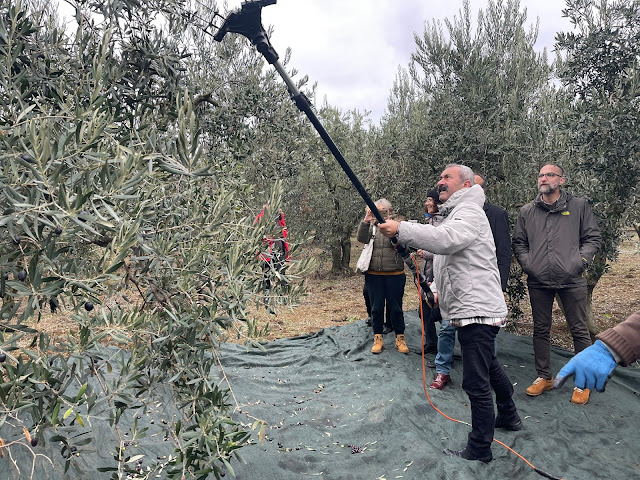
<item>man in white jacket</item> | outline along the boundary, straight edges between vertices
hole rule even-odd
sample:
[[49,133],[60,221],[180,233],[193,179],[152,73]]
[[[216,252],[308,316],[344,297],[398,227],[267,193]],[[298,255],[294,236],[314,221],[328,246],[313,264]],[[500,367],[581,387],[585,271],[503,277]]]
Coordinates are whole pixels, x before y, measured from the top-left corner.
[[[438,183],[441,201],[440,212],[445,218],[441,225],[435,226],[389,220],[378,226],[381,233],[388,237],[396,236],[401,244],[430,251],[435,254],[433,263],[434,281],[431,287],[439,304],[442,317],[458,328],[458,339],[462,349],[463,365],[463,378],[462,387],[471,400],[472,430],[469,434],[466,447],[461,450],[444,449],[445,454],[471,460],[492,461],[491,446],[495,427],[515,431],[524,428],[512,398],[514,387],[496,358],[494,350],[494,340],[500,328],[506,325],[507,309],[501,287],[492,232],[483,208],[485,196],[481,187],[474,184],[474,172],[468,167],[451,163],[445,168]],[[497,418],[493,408],[492,387],[496,394]]]

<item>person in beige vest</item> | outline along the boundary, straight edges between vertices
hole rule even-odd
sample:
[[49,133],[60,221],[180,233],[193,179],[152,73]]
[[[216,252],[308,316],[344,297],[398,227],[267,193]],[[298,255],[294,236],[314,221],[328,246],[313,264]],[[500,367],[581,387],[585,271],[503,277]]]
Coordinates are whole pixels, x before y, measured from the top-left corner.
[[[406,280],[404,269],[404,262],[388,238],[378,232],[374,237],[373,250],[369,267],[365,274],[365,280],[372,307],[371,314],[374,337],[374,343],[370,352],[380,354],[384,348],[383,333],[384,320],[383,315],[385,303],[391,319],[393,329],[395,333],[395,345],[399,352],[406,354],[410,353],[405,340],[405,326],[402,305]],[[357,240],[364,244],[368,243],[372,237],[376,220],[372,212],[368,208],[365,215],[358,228],[357,235]],[[382,198],[374,203],[384,219],[389,219],[393,211],[391,203],[386,199]]]

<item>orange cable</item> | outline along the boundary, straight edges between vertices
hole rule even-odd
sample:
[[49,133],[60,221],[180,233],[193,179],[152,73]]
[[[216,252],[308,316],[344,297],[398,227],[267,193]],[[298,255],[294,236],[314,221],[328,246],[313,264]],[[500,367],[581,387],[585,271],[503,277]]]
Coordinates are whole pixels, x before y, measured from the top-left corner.
[[[469,423],[448,416],[435,406],[432,401],[426,387],[426,374],[424,352],[424,338],[425,334],[423,316],[422,292],[418,275],[418,281],[416,283],[418,292],[421,329],[421,346],[423,385],[423,390],[431,407],[444,417],[456,423],[460,423],[471,426]],[[520,454],[504,443],[493,437],[493,442],[497,443],[521,459],[537,473],[548,478],[556,480],[565,480],[560,478],[552,476],[547,473],[542,471],[536,467]],[[414,257],[412,256],[413,261],[417,272],[418,272],[418,266]]]

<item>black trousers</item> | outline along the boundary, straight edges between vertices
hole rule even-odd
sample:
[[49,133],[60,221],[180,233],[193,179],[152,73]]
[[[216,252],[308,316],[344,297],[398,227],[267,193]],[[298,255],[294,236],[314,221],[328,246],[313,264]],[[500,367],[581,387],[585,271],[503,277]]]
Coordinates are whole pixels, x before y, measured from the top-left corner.
[[[372,317],[372,310],[371,301],[369,296],[369,292],[367,287],[366,280],[363,287],[363,295],[368,316],[368,317]],[[384,324],[390,328],[393,328],[390,313],[387,307]]]
[[435,324],[436,316],[438,319],[442,318],[437,315],[439,313],[439,309],[433,309],[429,307],[426,301],[422,300],[422,319],[424,331],[424,344],[425,350],[437,349],[438,337]]
[[463,367],[463,378],[462,387],[470,399],[472,422],[472,430],[468,436],[467,448],[473,453],[479,456],[489,455],[493,439],[495,423],[495,416],[492,393],[492,388],[495,393],[498,415],[507,422],[511,421],[518,414],[512,397],[514,389],[511,382],[495,355],[493,343],[500,327],[481,324],[471,324],[457,329],[459,342],[461,347]]
[[386,307],[392,322],[392,327],[396,334],[404,334],[405,327],[402,306],[406,277],[404,273],[396,275],[378,275],[366,273],[365,280],[372,306],[372,310],[371,314],[374,334],[382,334],[383,330],[383,311],[386,303]]

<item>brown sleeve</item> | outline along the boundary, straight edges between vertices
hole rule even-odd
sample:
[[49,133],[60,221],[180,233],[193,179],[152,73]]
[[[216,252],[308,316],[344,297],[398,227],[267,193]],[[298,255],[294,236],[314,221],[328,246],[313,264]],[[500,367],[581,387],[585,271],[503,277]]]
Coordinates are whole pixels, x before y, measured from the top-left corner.
[[640,358],[640,311],[633,314],[620,324],[601,333],[597,337],[621,357],[620,365],[626,366],[634,362]]

